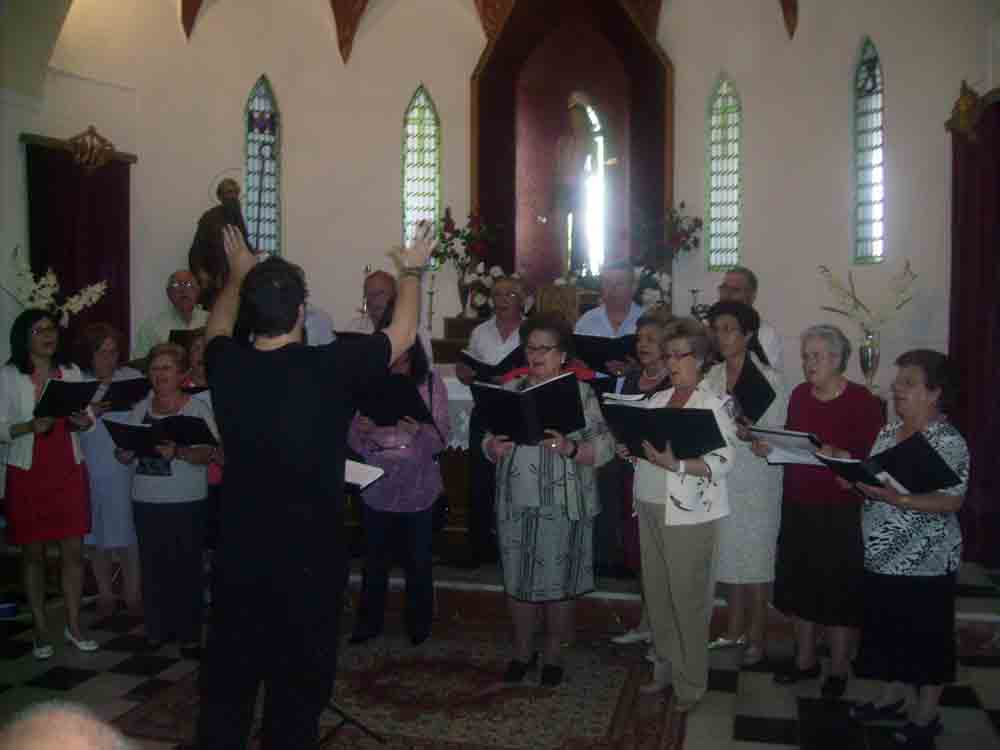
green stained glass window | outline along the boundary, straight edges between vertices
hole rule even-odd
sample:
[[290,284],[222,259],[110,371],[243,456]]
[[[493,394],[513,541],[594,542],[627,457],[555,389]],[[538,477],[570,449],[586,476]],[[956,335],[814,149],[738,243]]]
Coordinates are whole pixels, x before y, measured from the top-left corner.
[[885,230],[885,179],[883,75],[878,53],[872,41],[866,38],[863,42],[854,78],[854,169],[855,173],[854,238],[854,263],[877,263],[884,259],[886,235]]
[[246,135],[244,213],[251,247],[274,254],[280,253],[281,236],[280,213],[280,116],[271,86],[266,76],[262,75],[253,87],[246,105]]
[[402,209],[404,241],[411,240],[416,222],[424,220],[436,223],[440,215],[441,147],[440,122],[433,101],[422,84],[417,88],[405,112],[402,147]]
[[741,133],[742,109],[739,95],[732,81],[722,77],[716,87],[709,102],[708,112],[705,243],[709,270],[724,270],[740,263],[740,248],[742,193],[741,158]]

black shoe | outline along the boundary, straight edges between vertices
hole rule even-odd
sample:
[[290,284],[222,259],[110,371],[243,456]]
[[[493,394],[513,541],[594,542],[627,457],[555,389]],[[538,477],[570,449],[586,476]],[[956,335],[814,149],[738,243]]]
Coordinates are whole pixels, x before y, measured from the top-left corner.
[[934,738],[943,732],[943,727],[939,715],[926,725],[922,725],[909,721],[902,727],[893,732],[893,739],[897,744],[913,746],[930,746]]
[[504,682],[510,684],[520,683],[528,673],[537,667],[539,655],[536,650],[529,662],[522,662],[516,659],[512,659],[509,663],[503,677]]
[[847,676],[839,676],[830,674],[824,681],[821,687],[821,694],[824,699],[840,699],[846,690],[847,680]]
[[905,720],[905,714],[903,710],[905,701],[901,699],[896,702],[882,706],[877,706],[872,702],[852,706],[849,710],[849,715],[852,720],[862,723],[877,721]]
[[355,645],[362,644],[379,636],[381,632],[376,632],[356,632],[352,634],[349,640],[349,644]]
[[782,670],[774,673],[774,681],[779,684],[792,684],[801,681],[816,679],[821,676],[821,666],[818,661],[813,667],[805,669],[799,668],[794,662]]
[[562,682],[564,675],[564,671],[563,667],[555,665],[544,665],[541,672],[540,685],[547,687],[556,687]]
[[419,646],[429,638],[430,633],[426,632],[418,635],[411,635],[410,640],[413,646]]
[[199,645],[194,645],[190,646],[183,646],[179,647],[179,651],[182,658],[189,660],[200,661],[202,654],[202,647]]

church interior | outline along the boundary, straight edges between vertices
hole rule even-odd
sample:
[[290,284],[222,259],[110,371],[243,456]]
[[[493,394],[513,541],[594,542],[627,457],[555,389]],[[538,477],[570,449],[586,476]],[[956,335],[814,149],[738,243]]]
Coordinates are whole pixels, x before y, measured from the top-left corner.
[[[329,314],[336,332],[364,313],[363,282],[375,270],[394,271],[388,251],[409,239],[416,220],[481,220],[492,228],[479,261],[521,278],[534,298],[578,315],[596,304],[600,266],[643,254],[646,226],[672,209],[705,222],[700,244],[673,252],[656,289],[674,315],[685,316],[714,299],[728,267],[748,266],[761,282],[754,306],[778,333],[788,387],[801,383],[800,333],[812,324],[840,324],[856,346],[865,332],[832,310],[840,300],[828,279],[850,279],[852,293],[884,309],[901,274],[913,273],[912,294],[881,321],[874,369],[866,374],[854,356],[845,374],[887,396],[899,354],[919,347],[950,353],[963,377],[957,423],[984,465],[1000,446],[1000,403],[990,383],[1000,358],[1000,218],[1000,4],[993,0],[298,0],[0,0],[0,287],[0,358],[11,356],[7,333],[22,307],[13,290],[21,272],[56,266],[66,291],[106,280],[106,297],[80,320],[109,319],[134,339],[142,322],[166,310],[165,280],[187,264],[199,217],[217,205],[221,181],[236,180],[251,243],[305,269],[310,303]],[[864,680],[851,680],[844,701],[824,701],[815,683],[773,685],[770,661],[744,669],[730,651],[711,652],[708,697],[680,726],[659,697],[640,697],[636,687],[649,669],[640,649],[607,644],[637,616],[641,599],[636,578],[599,569],[597,589],[580,606],[571,680],[554,692],[532,686],[497,692],[493,678],[506,659],[502,577],[496,566],[457,566],[447,552],[465,541],[470,395],[454,378],[454,363],[480,318],[458,266],[444,263],[423,281],[420,329],[431,342],[435,369],[448,379],[453,438],[441,462],[452,510],[435,567],[435,629],[456,651],[433,641],[411,648],[400,629],[367,650],[343,648],[334,699],[398,748],[788,748],[894,748],[890,729],[851,725],[845,705],[871,692]],[[49,698],[80,701],[127,732],[144,749],[187,746],[198,664],[172,650],[144,651],[141,620],[124,613],[102,618],[91,605],[82,615],[102,647],[92,655],[61,650],[48,663],[32,660],[30,618],[0,619],[0,725],[23,707]],[[957,587],[958,679],[942,696],[940,748],[1000,748],[1000,490],[974,468],[962,521],[966,553]],[[558,213],[559,141],[566,131],[567,101],[579,95],[588,115],[584,221]],[[325,714],[323,747],[378,747],[381,743]],[[870,149],[858,123],[872,91],[877,86],[878,146]],[[790,654],[790,625],[772,611],[773,659]],[[0,592],[18,588],[16,550],[2,547]],[[49,152],[58,152],[76,176],[47,171]],[[433,688],[421,690],[423,663],[437,663]],[[393,577],[391,607],[398,608],[402,581]],[[361,564],[352,564],[352,592],[360,586]]]

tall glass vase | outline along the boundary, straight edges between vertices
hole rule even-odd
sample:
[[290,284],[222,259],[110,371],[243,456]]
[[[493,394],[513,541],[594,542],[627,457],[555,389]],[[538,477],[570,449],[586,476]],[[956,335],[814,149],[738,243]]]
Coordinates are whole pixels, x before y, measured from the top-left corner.
[[865,378],[868,389],[873,392],[877,390],[875,379],[880,361],[880,337],[878,331],[865,331],[859,349],[859,359],[861,370]]

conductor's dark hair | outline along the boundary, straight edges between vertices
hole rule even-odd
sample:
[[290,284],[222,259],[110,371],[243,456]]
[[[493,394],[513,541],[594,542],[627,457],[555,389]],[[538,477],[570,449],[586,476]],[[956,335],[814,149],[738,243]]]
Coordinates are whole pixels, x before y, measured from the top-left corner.
[[271,257],[255,266],[247,275],[241,287],[241,305],[252,333],[256,336],[270,337],[283,335],[291,332],[297,320],[299,309],[306,301],[307,291],[304,273],[301,268],[280,258]]
[[[54,315],[47,310],[37,309],[29,309],[22,312],[13,322],[10,334],[10,348],[11,354],[8,363],[14,365],[21,373],[29,375],[34,371],[34,364],[31,359],[30,352],[30,339],[34,325],[40,320],[47,319],[59,330],[58,322]],[[62,346],[57,346],[52,362],[53,365],[62,365],[67,361],[62,352]]]

